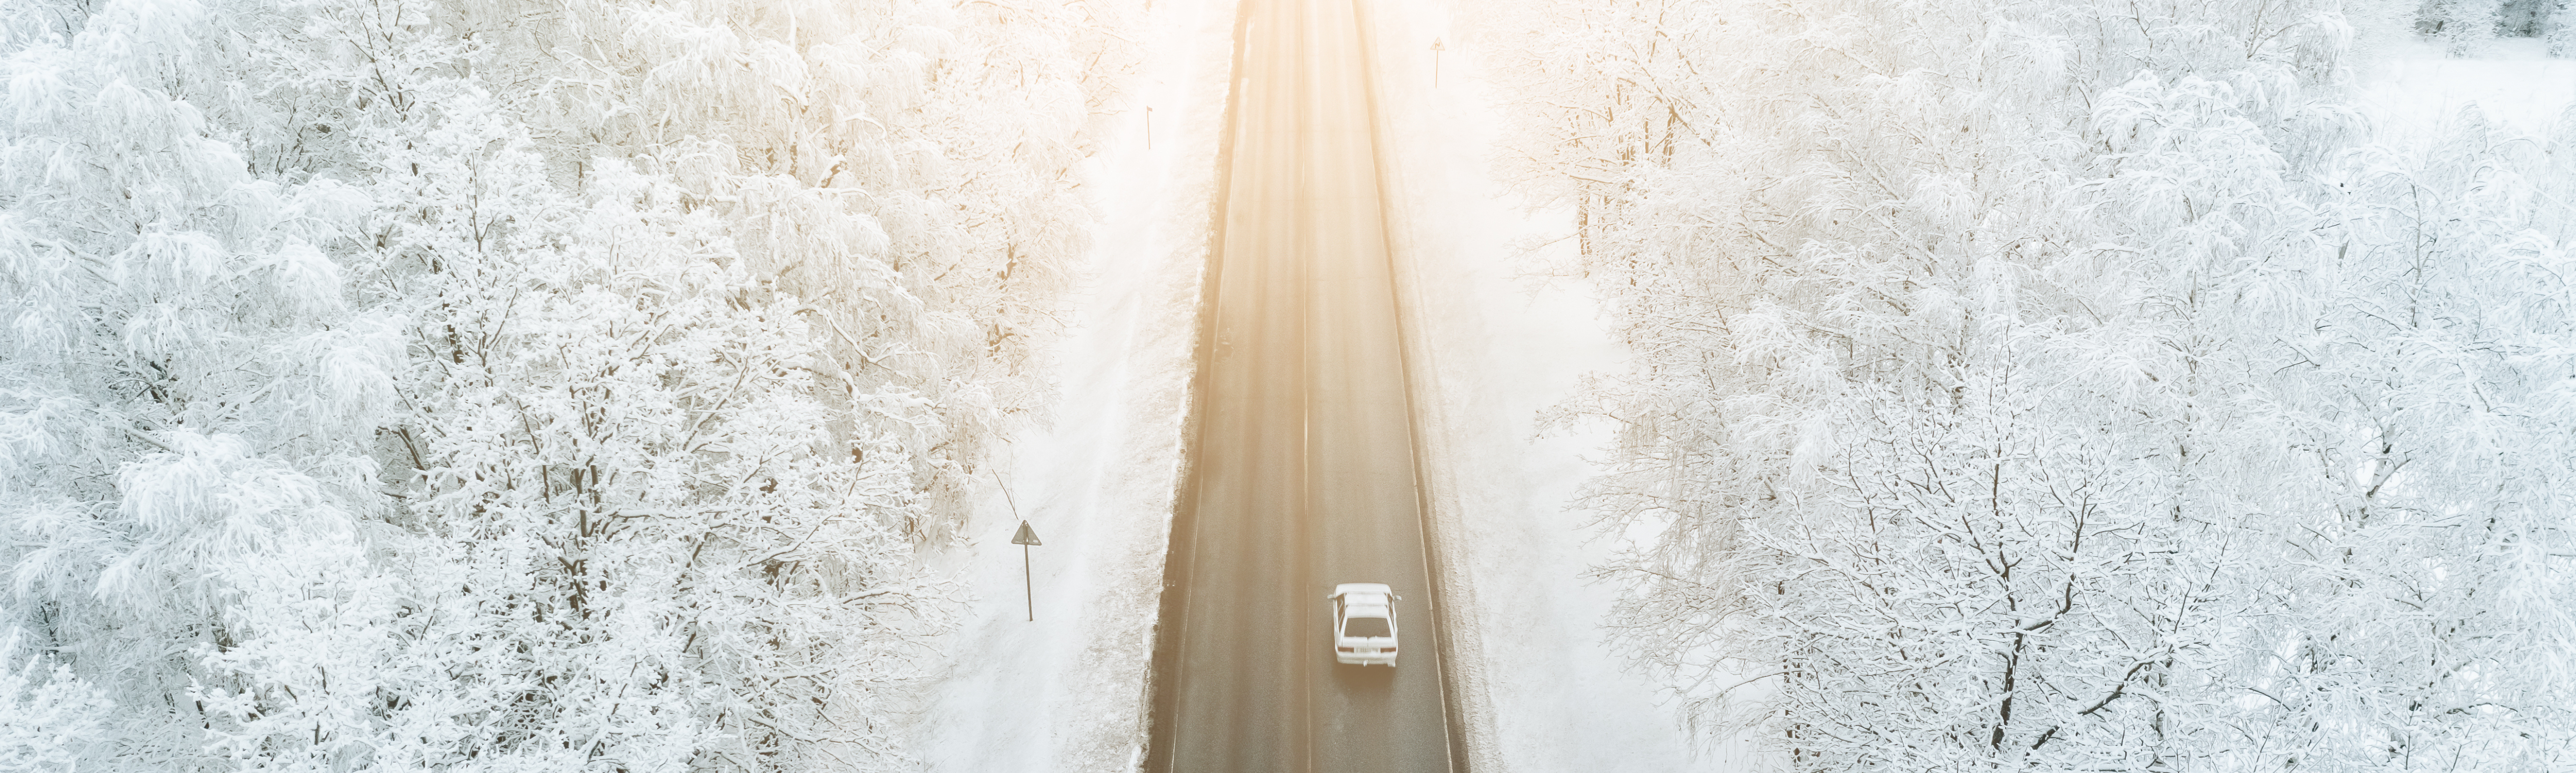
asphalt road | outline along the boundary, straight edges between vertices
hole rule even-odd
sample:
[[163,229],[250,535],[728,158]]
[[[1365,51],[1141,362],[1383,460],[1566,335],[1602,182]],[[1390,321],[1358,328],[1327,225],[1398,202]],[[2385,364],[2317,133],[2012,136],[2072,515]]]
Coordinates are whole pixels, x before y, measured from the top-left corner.
[[[1214,285],[1192,485],[1176,524],[1157,658],[1157,691],[1148,770],[1190,773],[1282,771],[1439,773],[1454,770],[1439,670],[1404,371],[1371,126],[1367,69],[1353,0],[1244,0],[1220,248],[1209,276]],[[1340,582],[1385,582],[1395,587],[1401,652],[1397,669],[1336,665],[1330,653],[1327,593]]]

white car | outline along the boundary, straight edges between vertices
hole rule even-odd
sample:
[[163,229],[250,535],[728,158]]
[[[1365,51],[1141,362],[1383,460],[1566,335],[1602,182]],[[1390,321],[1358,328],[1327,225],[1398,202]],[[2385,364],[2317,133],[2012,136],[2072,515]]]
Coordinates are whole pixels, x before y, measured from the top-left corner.
[[1333,594],[1328,597],[1334,653],[1337,663],[1363,665],[1380,664],[1394,668],[1398,654],[1396,616],[1391,603],[1402,598],[1393,594],[1389,586],[1381,583],[1343,583],[1335,586]]

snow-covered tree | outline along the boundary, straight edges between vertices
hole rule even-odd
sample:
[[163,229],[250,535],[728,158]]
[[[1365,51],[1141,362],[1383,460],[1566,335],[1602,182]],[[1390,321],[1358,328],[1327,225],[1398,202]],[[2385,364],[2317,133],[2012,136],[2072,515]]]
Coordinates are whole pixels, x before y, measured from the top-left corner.
[[910,561],[913,545],[949,535],[962,514],[954,490],[996,434],[1042,414],[1048,392],[1038,360],[1087,219],[1071,180],[1094,107],[1126,53],[1110,34],[1116,8],[1050,4],[393,4],[347,0],[49,0],[0,9],[9,74],[0,87],[0,397],[0,520],[10,581],[1,602],[0,762],[96,768],[876,769],[904,764],[895,725],[956,599]]
[[[869,766],[901,758],[892,718],[953,601],[907,563],[913,540],[944,538],[961,515],[953,493],[991,436],[1044,399],[1032,354],[1081,245],[1071,174],[1096,88],[1062,49],[1103,45],[1076,6],[735,4],[678,7],[605,3],[529,14],[481,8],[497,34],[476,67],[553,88],[490,97],[493,114],[526,118],[425,152],[394,199],[446,202],[386,224],[424,318],[417,447],[431,521],[466,550],[445,563],[471,573],[444,602],[479,609],[462,648],[555,652],[516,680],[553,680],[517,748],[586,759],[611,737],[642,756],[715,767]],[[525,692],[505,683],[477,702]],[[599,706],[635,705],[623,719]]]
[[[107,758],[150,769],[186,768],[228,754],[222,733],[209,733],[208,692],[280,689],[276,670],[224,668],[223,659],[296,658],[297,679],[338,677],[344,688],[367,682],[369,611],[384,609],[383,581],[370,569],[364,516],[381,511],[370,448],[375,423],[394,412],[400,328],[345,291],[347,268],[330,257],[368,201],[347,183],[265,167],[277,159],[244,152],[250,134],[281,131],[274,112],[237,109],[271,73],[254,52],[257,38],[286,19],[268,6],[121,0],[22,4],[11,15],[0,180],[0,299],[11,322],[0,342],[0,525],[9,535],[10,594],[0,600],[12,636],[11,668],[53,663],[49,690],[93,691],[82,767]],[[348,708],[345,695],[313,696],[276,716]]]
[[557,165],[552,176],[583,181],[592,158],[627,159],[667,171],[685,190],[687,206],[714,209],[756,280],[808,300],[829,340],[821,367],[863,427],[836,429],[901,438],[930,514],[911,517],[905,527],[932,538],[948,536],[960,486],[985,442],[1010,421],[1037,421],[1047,392],[1035,378],[1037,352],[1061,324],[1057,303],[1084,242],[1085,207],[1074,191],[1074,166],[1087,151],[1089,117],[1127,53],[1099,30],[1115,21],[1118,7],[1094,3],[958,3],[893,0],[869,3],[581,3],[561,8],[503,4],[482,12],[495,19],[511,80],[554,85],[524,98],[537,147]]
[[2567,497],[2576,475],[2567,429],[2576,420],[2565,391],[2572,318],[2565,200],[2576,193],[2564,127],[2555,140],[2519,136],[2491,127],[2472,108],[2430,142],[2411,146],[2365,145],[2331,167],[2337,189],[2326,221],[2336,260],[2317,273],[2331,282],[2310,323],[2284,329],[2283,375],[2305,425],[2299,450],[2312,504],[2265,526],[2261,543],[2275,546],[2278,571],[2261,586],[2273,606],[2260,627],[2261,666],[2251,673],[2260,700],[2244,713],[2274,741],[2269,762],[2359,770],[2443,770],[2467,760],[2494,770],[2556,770],[2576,762],[2575,664],[2576,588],[2565,579],[2576,561]]
[[2576,3],[2569,0],[2550,0],[2541,4],[2537,11],[2540,17],[2536,26],[2536,35],[2543,39],[2548,56],[2563,58],[2576,56]]
[[[63,664],[47,664],[44,656],[32,656],[28,660],[0,665],[0,716],[11,720],[0,726],[0,768],[11,770],[69,770],[88,758],[90,747],[105,739],[104,721],[113,708],[102,690],[86,683]],[[0,637],[0,651],[19,652],[16,630]]]
[[2506,21],[2503,17],[2504,0],[2426,0],[2416,13],[2416,31],[2441,43],[2446,55],[2453,57],[2468,57],[2483,51],[2488,43],[2496,38]]
[[[1596,377],[1555,419],[1608,419],[1618,430],[1580,504],[1608,534],[1655,536],[1600,572],[1630,588],[1611,630],[1680,697],[1684,721],[1711,735],[1748,730],[1802,769],[1942,770],[1981,767],[2228,769],[2324,763],[2312,752],[2283,752],[2403,726],[2414,747],[2529,767],[2500,739],[2563,732],[2565,719],[2544,709],[2567,683],[2528,642],[2574,630],[2539,613],[2559,592],[2540,574],[2424,562],[2423,548],[2354,553],[2383,575],[2445,580],[2454,599],[2494,599],[2504,587],[2532,602],[2463,601],[2419,657],[2287,656],[2300,640],[2385,640],[2325,594],[2308,532],[2350,500],[2359,450],[2348,371],[2322,378],[2294,367],[2320,347],[2304,331],[2351,329],[2336,317],[2395,289],[2361,286],[2348,232],[2360,201],[2387,202],[2343,169],[2364,125],[2339,104],[2350,28],[2336,3],[1722,3],[1639,0],[1611,4],[1523,3],[1485,36],[1505,56],[1501,86],[1521,113],[1505,168],[1521,189],[1576,212],[1576,258],[1557,270],[1589,277],[1636,355],[1628,371]],[[2312,706],[2454,691],[2376,720],[2347,709],[2264,707],[2266,691],[2311,662],[2346,681],[2308,681]],[[2515,693],[2483,679],[2505,664],[2555,681]],[[2473,544],[2538,544],[2539,525],[2507,529]],[[2513,473],[2490,467],[2462,480],[2474,489]]]

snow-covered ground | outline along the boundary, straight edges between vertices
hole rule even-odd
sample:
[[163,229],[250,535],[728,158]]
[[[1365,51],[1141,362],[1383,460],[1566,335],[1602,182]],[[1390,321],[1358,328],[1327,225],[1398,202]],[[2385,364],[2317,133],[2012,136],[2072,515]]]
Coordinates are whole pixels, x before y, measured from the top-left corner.
[[1493,182],[1491,154],[1500,126],[1473,47],[1462,44],[1451,25],[1459,8],[1445,0],[1365,3],[1378,79],[1382,150],[1417,404],[1437,541],[1443,550],[1444,622],[1455,643],[1472,769],[1490,773],[1510,771],[1725,769],[1732,764],[1723,754],[1694,757],[1653,688],[1606,645],[1600,624],[1615,591],[1583,576],[1613,546],[1597,541],[1567,504],[1590,469],[1580,457],[1604,439],[1596,434],[1537,438],[1537,412],[1570,393],[1581,373],[1617,368],[1625,354],[1597,323],[1594,304],[1577,284],[1532,282],[1518,243],[1569,233],[1566,217],[1524,212],[1519,201]]
[[2398,41],[2378,60],[2362,67],[2360,107],[2371,117],[2380,143],[2420,140],[2423,131],[2453,122],[2467,105],[2476,104],[2489,119],[2521,133],[2544,133],[2576,96],[2576,60],[2547,58],[2543,42],[2530,37],[2491,41],[2476,58],[2446,59],[2437,44],[2411,39]]
[[[1234,4],[1228,0],[1163,0],[1151,4],[1143,26],[1144,61],[1129,83],[1087,180],[1102,217],[1085,288],[1072,298],[1075,327],[1056,354],[1063,392],[1051,430],[1015,439],[992,465],[999,478],[967,526],[973,543],[934,555],[932,562],[959,575],[976,599],[964,627],[942,643],[948,670],[912,731],[926,768],[937,771],[1120,771],[1136,769],[1148,724],[1146,676],[1180,456],[1198,301],[1231,55]],[[1021,548],[1010,543],[1024,517],[1044,544],[1028,549],[1035,621],[1027,620]]]

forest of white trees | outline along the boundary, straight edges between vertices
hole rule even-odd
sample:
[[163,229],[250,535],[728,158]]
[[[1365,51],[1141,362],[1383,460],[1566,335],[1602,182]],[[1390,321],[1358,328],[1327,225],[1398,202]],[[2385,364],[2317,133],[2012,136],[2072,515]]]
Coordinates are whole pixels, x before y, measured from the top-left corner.
[[1597,572],[1623,589],[1610,634],[1672,696],[1686,726],[1710,744],[1750,739],[1794,770],[2563,771],[2576,767],[2576,209],[2576,112],[2539,137],[2490,123],[2473,108],[2441,119],[2436,137],[2400,139],[2356,110],[2356,73],[2409,35],[2467,54],[2503,35],[2566,37],[2565,3],[2341,0],[1505,0],[1482,32],[1509,115],[1506,183],[1574,216],[1573,257],[1553,270],[1586,277],[1631,355],[1627,369],[1595,376],[1547,419],[1613,428],[1577,510],[1635,546]]
[[0,770],[870,770],[908,767],[897,721],[917,697],[931,637],[958,619],[959,589],[913,562],[913,548],[954,538],[966,491],[994,438],[1041,420],[1049,398],[1042,362],[1092,218],[1074,175],[1112,81],[1134,61],[1120,3],[1049,0],[10,0],[0,8],[0,577]]

